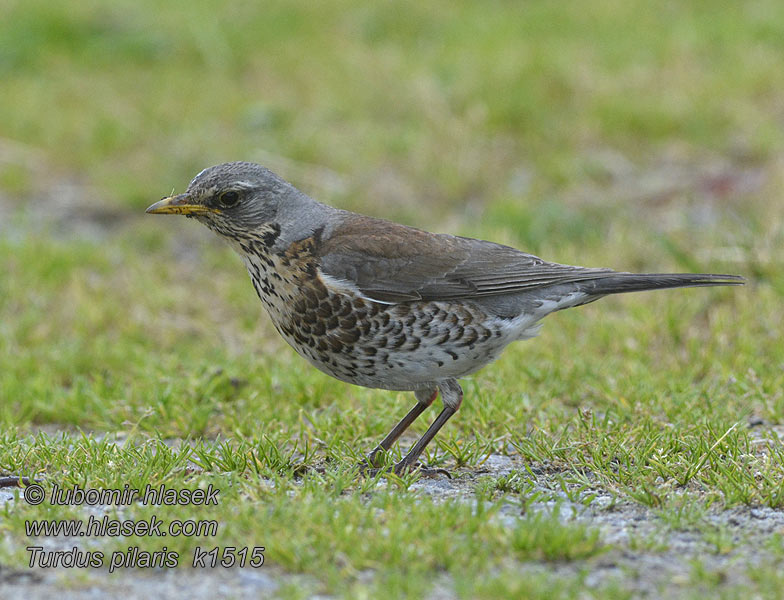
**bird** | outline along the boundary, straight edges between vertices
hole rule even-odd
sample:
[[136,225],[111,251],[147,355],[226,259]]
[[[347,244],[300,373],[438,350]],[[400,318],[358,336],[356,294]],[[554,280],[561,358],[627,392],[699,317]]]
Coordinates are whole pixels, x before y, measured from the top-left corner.
[[342,381],[359,386],[414,393],[416,404],[367,456],[360,469],[373,474],[384,470],[384,456],[411,424],[441,395],[443,407],[427,430],[390,470],[399,475],[418,469],[428,471],[418,462],[424,449],[461,406],[464,393],[458,381],[496,360],[508,344],[537,336],[544,317],[556,311],[587,304],[610,294],[692,286],[741,285],[745,278],[736,275],[669,273],[634,273],[559,264],[498,243],[428,231],[336,208],[316,201],[267,168],[251,162],[229,162],[207,168],[196,175],[183,193],[166,197],[148,207],[146,213],[186,215],[204,224],[237,251],[276,330],[302,357],[319,370]]

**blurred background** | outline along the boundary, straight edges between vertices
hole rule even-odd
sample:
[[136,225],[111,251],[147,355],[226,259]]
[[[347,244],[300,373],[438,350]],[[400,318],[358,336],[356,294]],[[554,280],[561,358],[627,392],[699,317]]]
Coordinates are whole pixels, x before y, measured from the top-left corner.
[[[201,168],[228,160],[249,160],[264,164],[323,202],[426,228],[505,242],[558,262],[648,271],[683,270],[741,273],[753,280],[730,313],[749,334],[737,349],[755,349],[762,334],[773,344],[781,331],[784,151],[784,4],[776,0],[742,2],[599,0],[591,2],[329,2],[89,1],[2,0],[0,27],[0,385],[5,398],[0,415],[5,424],[55,423],[112,428],[145,420],[152,397],[159,403],[153,423],[174,434],[220,426],[208,408],[202,421],[166,413],[166,394],[178,394],[177,369],[193,373],[232,361],[243,374],[282,346],[260,309],[239,261],[205,229],[183,219],[144,216],[144,208],[162,196],[182,191]],[[679,308],[670,308],[668,327],[677,335]],[[173,373],[169,388],[161,387],[161,373]],[[767,364],[779,374],[779,358]]]

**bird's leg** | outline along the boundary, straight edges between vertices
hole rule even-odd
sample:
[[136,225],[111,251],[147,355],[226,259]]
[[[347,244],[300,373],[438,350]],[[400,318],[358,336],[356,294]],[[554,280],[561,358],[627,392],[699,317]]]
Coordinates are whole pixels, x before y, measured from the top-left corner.
[[421,454],[442,427],[457,411],[461,404],[463,396],[463,392],[457,380],[453,379],[447,379],[438,385],[440,390],[444,407],[441,412],[423,435],[414,445],[405,457],[395,465],[394,472],[399,475],[405,472],[414,466],[417,462]]
[[415,392],[417,403],[389,433],[369,455],[363,465],[373,467],[378,466],[376,461],[380,453],[388,451],[391,447],[408,428],[433,402],[438,394],[438,388],[419,390]]

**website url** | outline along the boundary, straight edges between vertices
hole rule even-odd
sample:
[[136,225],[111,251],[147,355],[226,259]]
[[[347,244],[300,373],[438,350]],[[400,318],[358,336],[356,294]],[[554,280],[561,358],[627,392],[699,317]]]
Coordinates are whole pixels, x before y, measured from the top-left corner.
[[76,519],[48,520],[25,520],[25,532],[28,537],[102,537],[156,536],[161,537],[166,536],[181,537],[214,537],[218,531],[218,522],[214,520],[173,520],[167,524],[153,515],[149,520],[125,520],[113,519],[106,516],[99,518],[91,515],[87,521]]

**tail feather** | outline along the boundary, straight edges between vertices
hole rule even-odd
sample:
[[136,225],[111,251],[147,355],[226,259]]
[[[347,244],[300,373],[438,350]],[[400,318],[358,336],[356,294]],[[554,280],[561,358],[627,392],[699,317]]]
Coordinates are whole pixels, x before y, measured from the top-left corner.
[[584,281],[578,284],[581,291],[592,296],[602,296],[612,294],[670,288],[730,285],[742,285],[746,282],[743,277],[735,275],[715,274],[640,274],[619,272],[617,273],[608,273],[606,277]]

